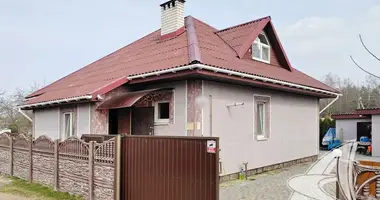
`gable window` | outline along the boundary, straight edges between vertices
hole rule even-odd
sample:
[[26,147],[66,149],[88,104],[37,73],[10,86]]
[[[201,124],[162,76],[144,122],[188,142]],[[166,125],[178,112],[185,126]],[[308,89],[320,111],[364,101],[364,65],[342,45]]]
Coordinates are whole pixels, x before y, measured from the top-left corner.
[[170,108],[169,103],[168,101],[165,101],[161,102],[156,102],[155,105],[155,122],[160,123],[169,123],[170,114]]
[[263,31],[255,40],[252,45],[252,58],[255,60],[261,61],[263,62],[270,63],[270,45],[268,39]]
[[270,126],[270,97],[266,96],[264,96],[254,95],[254,135],[257,140],[265,140],[269,138]]
[[64,113],[64,136],[63,140],[64,139],[74,136],[73,125],[73,113],[71,112],[67,112],[69,113]]

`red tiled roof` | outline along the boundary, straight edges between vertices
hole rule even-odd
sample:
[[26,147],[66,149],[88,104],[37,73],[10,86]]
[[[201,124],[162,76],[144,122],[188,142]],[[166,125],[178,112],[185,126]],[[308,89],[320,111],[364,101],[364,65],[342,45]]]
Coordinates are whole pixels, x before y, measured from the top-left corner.
[[364,115],[379,115],[380,113],[380,108],[367,108],[363,109],[358,109],[355,111],[359,114]]
[[345,113],[343,114],[335,114],[331,115],[331,119],[332,118],[336,120],[343,119],[369,119],[370,117],[368,116],[355,113]]
[[241,52],[245,53],[246,49],[247,50],[245,45],[248,41],[248,45],[252,44],[252,41],[256,38],[258,34],[262,32],[267,23],[270,21],[270,17],[265,17],[250,22],[235,26],[224,29],[216,32],[230,47],[234,49],[238,56],[241,57]]
[[55,100],[86,95],[95,95],[100,94],[106,90],[103,88],[112,89],[128,81],[127,77],[133,75],[141,74],[187,65],[195,60],[203,64],[231,70],[288,82],[334,92],[338,91],[305,74],[291,67],[287,60],[286,56],[279,41],[270,41],[275,44],[274,49],[279,58],[283,60],[282,65],[267,64],[249,59],[239,58],[241,53],[247,51],[254,38],[256,38],[265,26],[274,36],[270,37],[270,40],[277,40],[277,36],[275,32],[269,17],[264,18],[240,25],[219,31],[201,21],[188,16],[186,19],[186,30],[181,34],[175,37],[169,39],[161,40],[160,29],[95,62],[33,93],[27,97],[26,103],[30,104]]

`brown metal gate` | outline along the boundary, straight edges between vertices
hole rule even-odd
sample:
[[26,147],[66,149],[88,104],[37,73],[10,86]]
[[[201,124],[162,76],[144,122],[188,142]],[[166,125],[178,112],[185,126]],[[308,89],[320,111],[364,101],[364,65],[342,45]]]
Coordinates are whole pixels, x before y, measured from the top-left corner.
[[219,138],[195,137],[172,137],[150,136],[126,136],[122,138],[121,193],[121,199],[126,200],[219,200],[219,152],[209,153],[206,146],[215,142],[217,150],[219,147]]

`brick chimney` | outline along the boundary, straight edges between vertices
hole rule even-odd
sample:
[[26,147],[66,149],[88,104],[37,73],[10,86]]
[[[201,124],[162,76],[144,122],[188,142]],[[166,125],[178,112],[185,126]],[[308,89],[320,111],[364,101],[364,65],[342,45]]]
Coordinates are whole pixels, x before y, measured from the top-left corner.
[[160,5],[161,7],[161,39],[166,39],[172,37],[174,37],[180,34],[184,31],[184,6],[185,0],[171,0],[169,1],[164,3]]

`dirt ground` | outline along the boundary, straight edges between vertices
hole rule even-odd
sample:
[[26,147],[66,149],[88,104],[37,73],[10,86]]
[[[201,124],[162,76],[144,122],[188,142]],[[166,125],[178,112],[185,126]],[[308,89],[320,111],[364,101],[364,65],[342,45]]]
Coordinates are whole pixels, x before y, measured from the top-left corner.
[[[38,200],[35,198],[31,198],[19,196],[14,195],[10,194],[8,194],[0,192],[0,199],[3,200]],[[5,185],[10,183],[10,179],[9,179],[5,177],[0,175],[0,189],[5,186]]]

